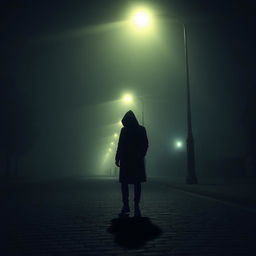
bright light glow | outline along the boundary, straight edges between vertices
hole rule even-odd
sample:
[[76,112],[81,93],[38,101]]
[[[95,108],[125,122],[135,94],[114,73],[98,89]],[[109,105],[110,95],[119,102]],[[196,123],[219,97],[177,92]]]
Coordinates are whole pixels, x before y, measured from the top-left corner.
[[117,138],[118,136],[117,132],[116,134],[115,132],[114,137]]
[[113,150],[110,148],[107,150],[110,152]]
[[111,142],[110,145],[114,145],[114,142]]
[[137,12],[133,15],[132,20],[133,24],[139,28],[144,28],[148,26],[149,26],[150,22],[150,17],[149,13],[143,10],[141,10]]
[[175,143],[175,147],[176,149],[180,149],[183,148],[183,142],[180,140],[176,140]]
[[178,148],[182,147],[182,142],[178,141],[176,144],[176,145]]
[[[131,43],[135,43],[136,46],[138,43],[147,41],[149,39],[148,36],[154,36],[156,31],[155,28],[155,24],[154,13],[151,8],[150,6],[145,5],[143,6],[138,6],[134,8],[136,9],[129,9],[131,10],[128,15],[129,15],[127,22],[130,28],[130,32],[132,33],[130,40],[131,40]],[[151,40],[149,40],[150,42],[151,44]]]
[[121,126],[123,126],[122,121],[119,121],[119,126],[123,127]]
[[133,98],[132,94],[124,94],[122,98],[122,101],[126,104],[132,103],[133,102]]

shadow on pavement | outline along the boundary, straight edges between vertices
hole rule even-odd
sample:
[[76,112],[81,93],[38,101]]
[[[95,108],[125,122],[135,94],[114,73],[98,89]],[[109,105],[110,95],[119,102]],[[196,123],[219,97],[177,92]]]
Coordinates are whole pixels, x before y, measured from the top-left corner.
[[147,241],[154,239],[162,233],[160,228],[152,223],[149,218],[145,217],[133,218],[128,217],[124,218],[117,218],[111,220],[111,226],[106,230],[115,235],[115,241],[119,246],[124,247],[130,249],[135,249],[144,246]]

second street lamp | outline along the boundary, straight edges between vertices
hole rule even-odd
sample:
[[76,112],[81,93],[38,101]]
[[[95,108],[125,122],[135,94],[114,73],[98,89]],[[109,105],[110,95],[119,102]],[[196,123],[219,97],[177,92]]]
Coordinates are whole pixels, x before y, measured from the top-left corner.
[[[122,98],[122,101],[126,104],[130,104],[134,102],[134,98],[132,94],[124,94]],[[137,98],[141,101],[141,120],[143,127],[144,125],[144,101],[143,97],[134,97]]]
[[125,104],[129,104],[133,102],[133,96],[130,94],[124,94],[122,98],[122,100]]

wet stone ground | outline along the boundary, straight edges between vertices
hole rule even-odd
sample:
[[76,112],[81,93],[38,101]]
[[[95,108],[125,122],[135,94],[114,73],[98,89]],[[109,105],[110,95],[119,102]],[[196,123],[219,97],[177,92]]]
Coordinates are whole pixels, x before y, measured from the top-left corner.
[[[121,202],[120,185],[116,179],[94,179],[78,178],[49,181],[18,182],[0,186],[1,207],[0,216],[0,255],[36,255],[40,256],[61,255],[155,255],[188,255],[192,256],[235,255],[256,255],[255,231],[256,227],[255,213],[223,203],[196,196],[156,183],[152,179],[142,185],[142,200],[141,204],[142,218],[133,218],[133,214],[128,218],[118,218],[118,214],[121,208]],[[131,185],[130,202],[131,210],[133,210],[132,198],[134,193]]]

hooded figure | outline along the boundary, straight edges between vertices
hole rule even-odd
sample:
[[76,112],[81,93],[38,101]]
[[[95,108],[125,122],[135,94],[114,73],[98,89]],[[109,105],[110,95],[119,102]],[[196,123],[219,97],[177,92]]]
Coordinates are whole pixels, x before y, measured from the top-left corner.
[[120,167],[119,180],[122,185],[122,191],[123,201],[124,205],[121,212],[126,214],[130,212],[129,207],[128,196],[129,198],[128,184],[134,184],[134,194],[135,212],[138,216],[140,213],[139,209],[139,205],[141,190],[141,182],[146,182],[146,177],[145,164],[144,160],[148,147],[148,141],[146,131],[144,127],[139,124],[133,112],[130,109],[124,116],[122,120],[123,127],[121,130],[115,159],[117,167]]
[[140,182],[146,182],[146,176],[144,158],[146,154],[148,146],[148,141],[146,131],[144,127],[139,124],[133,112],[130,109],[124,116],[122,120],[123,127],[120,134],[115,160],[120,166],[119,182],[124,182],[130,184],[134,184]]

